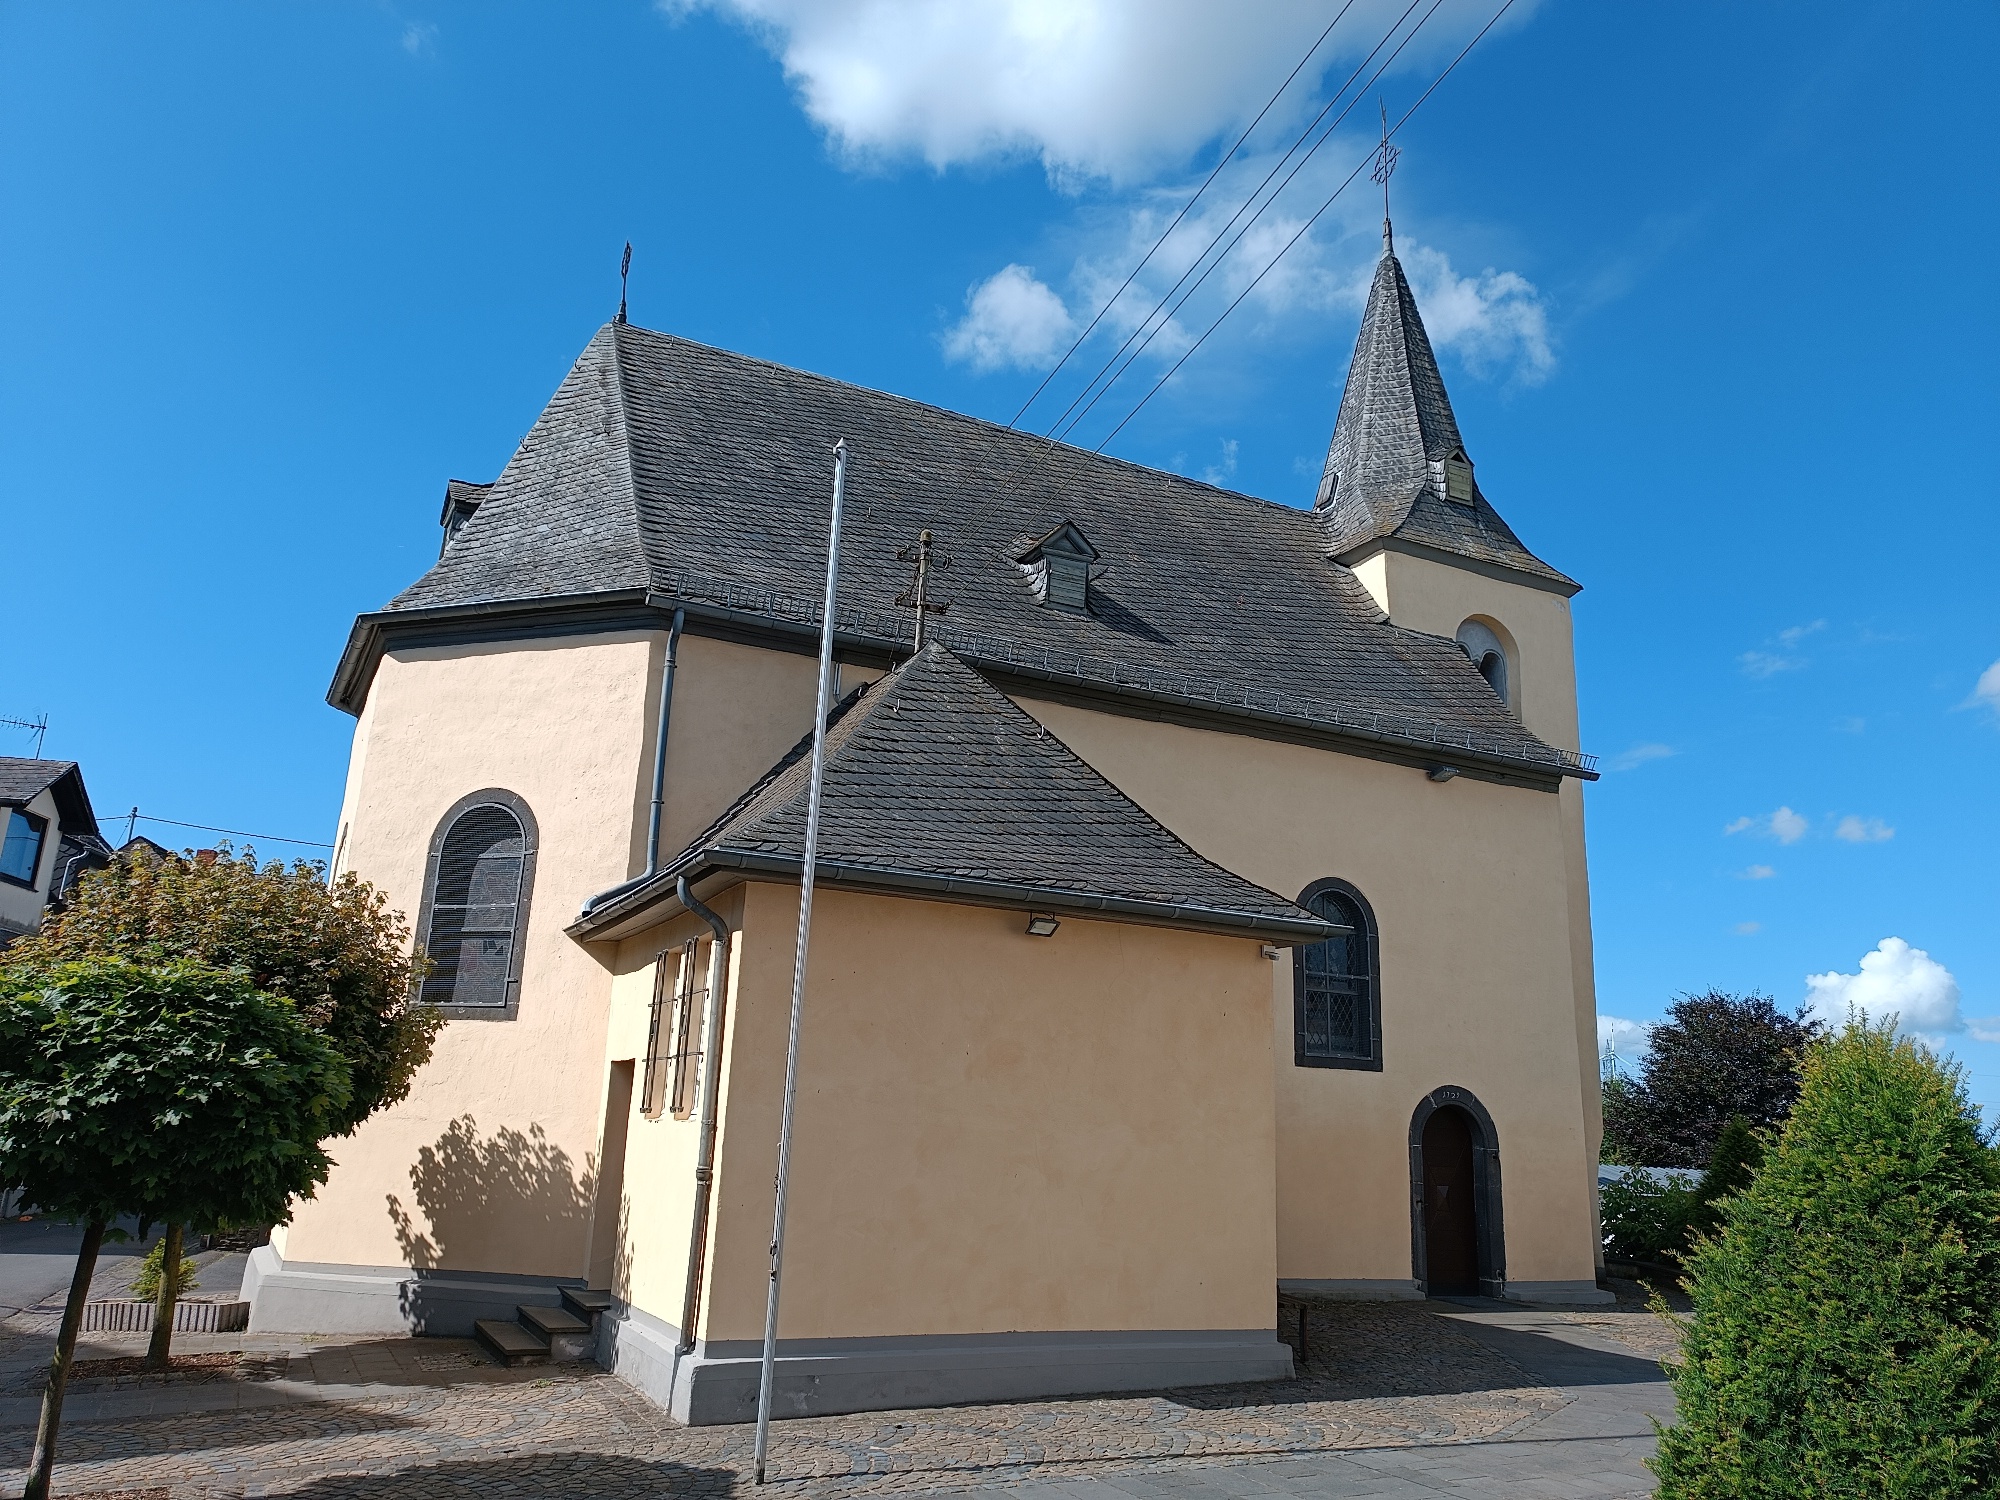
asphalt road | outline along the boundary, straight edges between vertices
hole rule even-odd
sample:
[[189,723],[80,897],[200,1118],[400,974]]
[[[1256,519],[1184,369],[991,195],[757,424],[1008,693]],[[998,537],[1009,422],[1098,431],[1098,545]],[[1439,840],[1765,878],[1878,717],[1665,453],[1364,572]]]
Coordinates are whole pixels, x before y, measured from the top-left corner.
[[[37,1216],[27,1223],[11,1217],[0,1222],[0,1316],[65,1295],[75,1271],[76,1255],[82,1239],[83,1227]],[[152,1240],[141,1242],[135,1238],[117,1242],[107,1239],[100,1253],[98,1286],[106,1274],[129,1265],[133,1275],[138,1271],[137,1260],[151,1248]],[[136,1227],[129,1222],[124,1226],[128,1234]]]

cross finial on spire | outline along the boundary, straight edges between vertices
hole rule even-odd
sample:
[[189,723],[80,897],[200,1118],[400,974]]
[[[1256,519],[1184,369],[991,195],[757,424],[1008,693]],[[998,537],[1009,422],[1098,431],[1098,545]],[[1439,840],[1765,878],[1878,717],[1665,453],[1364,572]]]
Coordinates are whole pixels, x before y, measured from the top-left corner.
[[1374,180],[1382,185],[1384,206],[1383,245],[1385,255],[1394,252],[1389,205],[1389,181],[1396,167],[1401,151],[1390,143],[1390,131],[1386,116],[1386,105],[1378,101],[1381,108],[1382,138],[1376,153],[1376,164],[1371,175]]
[[615,321],[620,324],[627,323],[627,302],[626,289],[632,255],[632,246],[629,240],[625,244],[621,264],[621,294],[619,310]]

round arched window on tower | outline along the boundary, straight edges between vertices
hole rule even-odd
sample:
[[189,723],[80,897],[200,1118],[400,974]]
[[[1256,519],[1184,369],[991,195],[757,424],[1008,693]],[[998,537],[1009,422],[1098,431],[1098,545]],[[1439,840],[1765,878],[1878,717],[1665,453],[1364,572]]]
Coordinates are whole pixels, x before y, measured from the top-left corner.
[[1504,704],[1513,709],[1512,665],[1507,647],[1493,626],[1478,619],[1468,619],[1458,629],[1456,639],[1468,657]]

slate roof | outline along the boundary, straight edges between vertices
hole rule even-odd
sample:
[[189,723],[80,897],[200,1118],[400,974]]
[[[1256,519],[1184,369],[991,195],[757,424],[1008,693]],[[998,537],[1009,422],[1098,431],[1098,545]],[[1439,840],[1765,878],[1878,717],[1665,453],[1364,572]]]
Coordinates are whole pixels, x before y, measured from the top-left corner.
[[78,764],[70,761],[7,757],[0,757],[0,806],[24,806],[45,790],[53,790],[62,829],[66,833],[97,835],[99,831]]
[[1465,449],[1428,337],[1400,262],[1386,243],[1373,280],[1316,499],[1335,557],[1352,556],[1374,541],[1395,538],[1524,574],[1573,594],[1577,585],[1530,553],[1476,487],[1471,506],[1438,494],[1442,460]]
[[[1592,773],[1574,751],[1548,747],[1516,721],[1454,642],[1390,625],[1350,570],[1329,559],[1325,526],[1311,511],[1249,497],[905,399],[615,322],[599,329],[480,505],[427,573],[380,612],[358,620],[329,699],[357,713],[385,629],[420,612],[488,616],[507,609],[557,610],[629,599],[816,631],[824,578],[832,443],[845,436],[850,452],[839,624],[846,640],[907,651],[913,619],[893,602],[910,580],[896,553],[929,527],[953,564],[932,590],[951,603],[935,632],[983,670],[1049,680],[1237,720],[1258,720],[1347,744],[1363,739],[1464,765],[1484,763],[1537,778]],[[1089,615],[1042,607],[1017,561],[1024,549],[1069,521],[1097,547]]]
[[[1304,941],[1325,937],[1330,927],[1309,912],[1202,857],[1062,744],[1035,720],[940,644],[933,644],[885,677],[852,694],[829,717],[816,878],[833,884],[895,893]],[[807,736],[654,879],[598,900],[570,931],[585,938],[671,896],[677,879],[724,871],[796,876],[803,866],[812,737]]]

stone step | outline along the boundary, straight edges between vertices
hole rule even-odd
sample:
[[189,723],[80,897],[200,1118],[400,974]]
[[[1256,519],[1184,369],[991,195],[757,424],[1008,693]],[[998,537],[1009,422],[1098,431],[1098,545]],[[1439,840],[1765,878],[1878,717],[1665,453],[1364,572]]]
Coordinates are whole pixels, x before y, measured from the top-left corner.
[[589,1358],[594,1353],[595,1335],[592,1323],[564,1308],[541,1305],[522,1305],[517,1308],[518,1320],[525,1329],[545,1340],[551,1357],[559,1361],[575,1361]]
[[612,1293],[608,1290],[565,1286],[560,1289],[563,1305],[578,1316],[589,1319],[609,1311],[612,1303]]
[[504,1365],[513,1366],[547,1362],[550,1357],[550,1345],[534,1332],[518,1323],[492,1319],[481,1319],[474,1322],[475,1338]]

